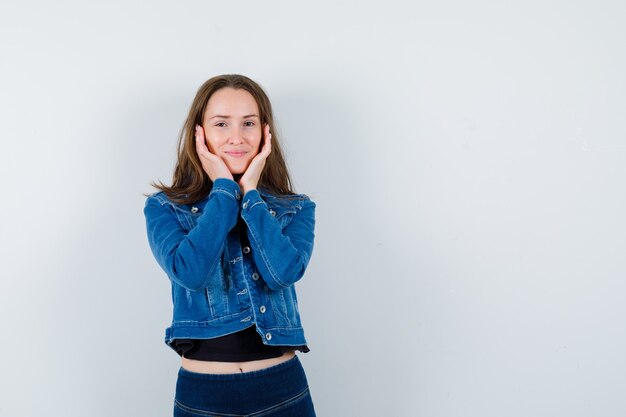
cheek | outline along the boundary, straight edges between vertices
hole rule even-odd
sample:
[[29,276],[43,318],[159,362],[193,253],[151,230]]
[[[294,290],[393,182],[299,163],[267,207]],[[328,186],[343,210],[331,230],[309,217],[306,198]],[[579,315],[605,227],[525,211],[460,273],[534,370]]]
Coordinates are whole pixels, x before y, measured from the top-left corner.
[[211,152],[215,153],[216,150],[219,149],[220,145],[220,140],[214,136],[211,136],[206,139],[207,148],[208,147]]
[[261,147],[262,148],[264,140],[263,135],[259,135],[258,138],[255,143],[256,143],[256,149],[260,151]]

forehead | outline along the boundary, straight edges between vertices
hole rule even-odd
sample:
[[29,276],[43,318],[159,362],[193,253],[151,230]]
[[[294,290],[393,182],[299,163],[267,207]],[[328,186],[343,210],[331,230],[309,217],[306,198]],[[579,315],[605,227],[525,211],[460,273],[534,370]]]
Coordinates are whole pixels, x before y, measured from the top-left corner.
[[209,117],[216,115],[220,115],[239,116],[253,114],[258,114],[258,106],[253,96],[247,91],[243,89],[235,89],[227,87],[216,91],[210,98],[207,104],[205,115]]

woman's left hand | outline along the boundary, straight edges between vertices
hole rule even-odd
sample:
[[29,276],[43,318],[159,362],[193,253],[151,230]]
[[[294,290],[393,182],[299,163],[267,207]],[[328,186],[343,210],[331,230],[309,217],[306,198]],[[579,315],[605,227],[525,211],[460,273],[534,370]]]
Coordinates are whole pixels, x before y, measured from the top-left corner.
[[267,159],[271,151],[271,134],[269,131],[269,124],[266,124],[264,128],[264,144],[260,152],[253,158],[245,172],[241,177],[238,182],[244,195],[250,190],[256,188]]

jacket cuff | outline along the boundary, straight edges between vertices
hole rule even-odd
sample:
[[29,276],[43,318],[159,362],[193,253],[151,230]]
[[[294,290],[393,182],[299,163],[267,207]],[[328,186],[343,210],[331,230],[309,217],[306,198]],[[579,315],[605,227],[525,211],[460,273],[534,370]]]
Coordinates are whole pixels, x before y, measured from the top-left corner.
[[243,197],[243,202],[241,206],[242,210],[250,211],[256,206],[260,204],[264,205],[267,209],[267,204],[262,198],[260,194],[257,189],[250,189]]
[[231,179],[227,178],[215,178],[217,179],[213,182],[213,186],[209,195],[209,199],[217,193],[222,193],[228,196],[234,200],[238,204],[242,197],[241,190],[237,182]]

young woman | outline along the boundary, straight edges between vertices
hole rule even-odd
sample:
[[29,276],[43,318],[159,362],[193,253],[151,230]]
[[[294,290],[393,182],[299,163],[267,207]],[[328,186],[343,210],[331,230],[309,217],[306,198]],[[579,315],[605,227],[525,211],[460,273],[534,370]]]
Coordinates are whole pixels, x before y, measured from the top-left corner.
[[153,184],[159,191],[148,196],[144,210],[150,247],[158,263],[170,279],[172,288],[173,320],[165,332],[165,342],[181,356],[174,405],[174,416],[314,416],[315,412],[304,370],[295,351],[309,352],[298,309],[295,284],[304,274],[313,250],[315,217],[315,204],[307,195],[294,193],[275,129],[270,101],[260,86],[249,78],[239,75],[221,75],[209,79],[198,90],[178,141],[178,159],[171,186]]

